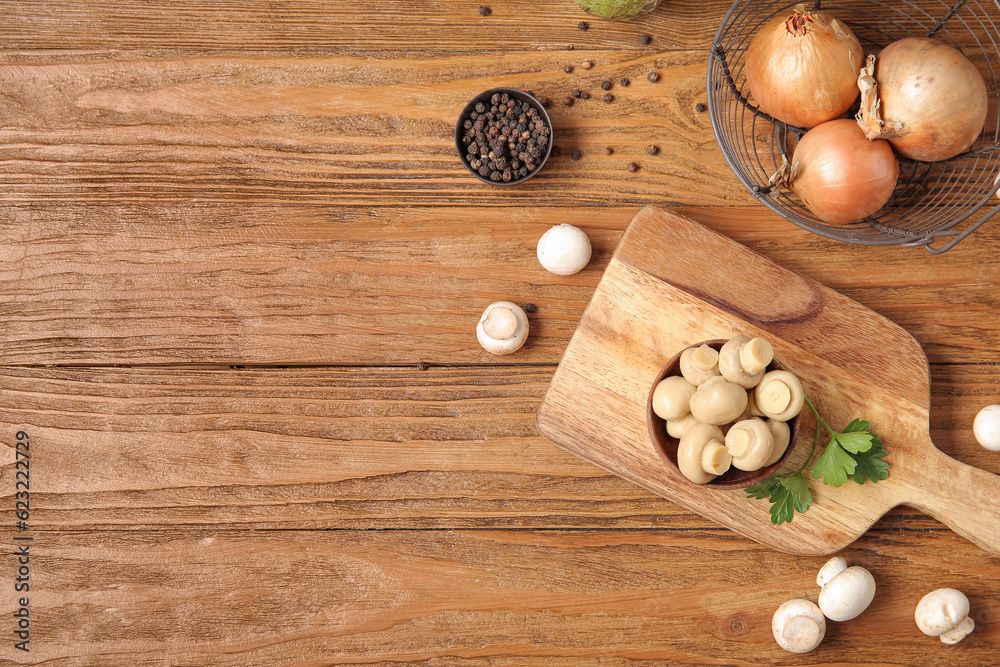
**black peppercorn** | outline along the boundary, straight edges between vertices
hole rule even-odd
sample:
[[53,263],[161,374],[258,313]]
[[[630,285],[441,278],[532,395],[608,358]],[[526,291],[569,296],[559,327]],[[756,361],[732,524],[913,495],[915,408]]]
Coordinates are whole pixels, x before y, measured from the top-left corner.
[[582,91],[578,89],[574,89],[571,94],[575,98],[581,98],[583,93]]
[[636,172],[639,168],[637,164],[633,162],[629,162],[626,168],[630,172]]
[[619,82],[620,85],[624,87],[628,86],[630,82],[628,78],[622,78]]
[[551,101],[548,97],[542,96],[544,97],[539,98],[539,102],[543,107],[547,108],[551,105]]
[[564,98],[563,103],[566,106],[572,106],[574,103],[574,99],[571,97],[568,97]]
[[582,31],[586,31],[589,27],[589,26],[586,22],[582,21],[578,23],[578,29]]
[[612,85],[610,81],[603,81],[601,84],[601,88],[606,91],[610,89]]
[[421,361],[419,362],[418,362],[417,366],[419,370],[423,371],[427,370],[428,366],[427,362]]
[[604,149],[604,153],[607,155],[609,155],[613,154],[614,150],[610,147],[605,147]]
[[613,101],[614,100],[614,96],[613,95],[609,93],[605,93],[601,98],[603,102],[609,103]]
[[651,145],[647,146],[646,151],[649,155],[656,155],[659,151],[658,147],[654,145]]
[[698,103],[697,103],[695,108],[697,112],[702,113],[700,112],[704,112],[708,109],[707,108],[706,104],[700,102]]
[[655,72],[650,72],[647,77],[647,80],[653,83],[657,82],[659,79],[659,75]]
[[565,73],[572,73],[573,69],[574,68],[570,65],[565,65],[563,69]]
[[585,92],[587,91],[582,91],[580,97],[583,99],[589,99],[590,97],[589,93]]
[[534,313],[537,309],[535,305],[531,303],[527,303],[526,305],[525,303],[524,309],[526,313]]
[[491,12],[490,8],[484,6],[480,6],[478,9],[478,13],[483,16],[488,16]]
[[574,161],[578,161],[582,158],[582,154],[579,150],[574,150],[570,157]]
[[651,37],[648,35],[644,34],[640,36],[639,40],[640,44],[644,45],[648,45],[651,41]]

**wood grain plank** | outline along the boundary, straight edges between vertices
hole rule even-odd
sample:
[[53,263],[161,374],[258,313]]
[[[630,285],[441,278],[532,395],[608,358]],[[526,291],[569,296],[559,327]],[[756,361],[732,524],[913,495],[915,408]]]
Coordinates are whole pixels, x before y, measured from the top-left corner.
[[[432,368],[425,370],[390,368],[211,371],[152,369],[11,369],[0,375],[0,393],[4,406],[0,456],[0,497],[13,504],[15,432],[25,430],[32,440],[33,524],[44,530],[149,529],[176,526],[279,528],[450,528],[475,527],[699,529],[716,525],[559,449],[537,434],[534,415],[552,376],[553,368]],[[971,423],[978,410],[1000,398],[1000,377],[992,366],[948,365],[934,367],[931,425],[933,441],[946,453],[972,465],[1000,474],[1000,457],[981,448],[972,438]],[[923,529],[940,525],[914,510],[899,508],[887,526]]]
[[[404,208],[197,203],[184,205],[0,206],[0,306],[3,316],[0,362],[7,364],[155,364],[174,363],[275,364],[557,363],[635,209],[575,207],[408,207]],[[1000,234],[988,226],[940,260],[920,249],[864,248],[823,240],[796,228],[761,207],[745,208],[686,208],[681,212],[862,303],[908,330],[923,344],[932,362],[1000,362],[1000,321],[991,315],[1000,307],[1000,268],[981,257],[1000,251]],[[494,358],[479,347],[473,331],[483,308],[497,299],[538,305],[527,346],[512,357]],[[579,224],[590,236],[596,252],[589,266],[576,276],[558,277],[543,271],[535,256],[534,244],[550,224]]]
[[[750,200],[716,147],[708,115],[695,109],[705,98],[706,53],[702,50],[660,53],[630,52],[574,53],[574,61],[590,56],[597,65],[565,74],[566,55],[552,52],[399,57],[342,55],[310,58],[204,57],[200,58],[95,60],[26,63],[15,57],[0,55],[0,83],[6,94],[0,112],[0,201],[92,202],[125,201],[277,201],[384,205],[390,202],[482,204],[502,198],[511,203],[544,199],[574,203],[659,201],[707,204]],[[556,144],[563,150],[529,183],[503,189],[482,184],[464,170],[454,145],[454,125],[463,106],[480,91],[499,86],[517,87],[550,97]],[[633,78],[629,87],[614,86],[612,104],[599,100],[601,80]],[[569,107],[559,103],[575,89],[588,89],[592,96]],[[657,84],[645,80],[652,69],[662,74]],[[649,143],[661,148],[656,157],[645,154]],[[630,174],[625,165],[636,160],[642,169]],[[608,144],[616,150],[612,156],[602,153]],[[577,149],[586,159],[570,159]]]
[[[654,661],[687,665],[801,665],[804,657],[779,650],[770,633],[770,616],[779,604],[794,597],[816,598],[815,574],[824,559],[782,556],[747,541],[711,531],[675,534],[652,531],[165,531],[125,533],[87,532],[37,533],[31,547],[31,653],[15,652],[8,640],[0,644],[0,665],[204,666],[374,664],[649,664]],[[997,562],[948,533],[877,530],[842,555],[872,572],[879,586],[873,605],[856,621],[829,624],[825,642],[806,658],[809,665],[992,665],[1000,629]],[[955,648],[920,634],[911,615],[920,595],[940,586],[959,587],[969,596],[977,630]],[[0,604],[9,619],[10,595]]]
[[[297,0],[276,5],[263,2],[152,1],[138,4],[127,0],[53,0],[37,3],[11,3],[0,20],[5,36],[5,50],[62,50],[70,43],[77,50],[136,50],[156,53],[182,50],[188,53],[275,53],[433,51],[565,49],[569,47],[646,51],[699,47],[709,44],[730,4],[729,0],[672,0],[660,10],[629,22],[603,20],[585,14],[570,0],[505,0],[491,3],[468,0],[415,0],[402,4],[365,0],[350,3]],[[655,39],[647,46],[641,45],[637,37],[647,33]],[[476,9],[484,4],[491,8],[490,16],[482,17]],[[590,24],[586,33],[577,27],[582,19]]]

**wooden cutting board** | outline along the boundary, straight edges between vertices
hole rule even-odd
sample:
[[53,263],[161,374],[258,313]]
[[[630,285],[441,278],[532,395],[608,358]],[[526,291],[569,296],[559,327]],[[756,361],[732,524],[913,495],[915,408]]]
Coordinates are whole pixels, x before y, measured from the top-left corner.
[[[573,336],[536,416],[539,431],[555,444],[760,543],[791,554],[827,555],[849,545],[890,509],[903,503],[924,510],[982,548],[1000,555],[1000,476],[955,461],[938,450],[929,438],[930,379],[927,359],[918,343],[901,328],[859,304],[689,220],[665,210],[647,207],[633,218]],[[653,378],[674,353],[692,343],[740,334],[767,337],[784,366],[797,373],[816,408],[832,426],[841,428],[856,416],[869,420],[888,450],[890,477],[874,485],[849,483],[838,489],[810,480],[814,504],[790,523],[772,526],[766,500],[747,499],[741,490],[720,491],[693,485],[662,461],[647,434],[646,403]],[[810,448],[815,421],[805,414],[798,445],[783,470],[799,468]]]

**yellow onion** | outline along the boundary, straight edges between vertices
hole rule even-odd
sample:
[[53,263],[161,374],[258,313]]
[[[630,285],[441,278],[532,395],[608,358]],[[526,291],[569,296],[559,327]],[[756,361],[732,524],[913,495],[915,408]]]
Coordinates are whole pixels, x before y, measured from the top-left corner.
[[760,109],[779,120],[799,127],[811,127],[843,115],[858,97],[857,79],[864,57],[860,43],[848,27],[825,12],[806,9],[804,5],[798,5],[794,10],[779,15],[768,22],[757,31],[746,53],[745,74],[750,93]]
[[979,71],[961,52],[935,39],[925,38],[906,38],[890,44],[877,57],[869,56],[858,83],[863,96],[858,121],[869,138],[885,138],[902,156],[921,161],[935,161],[947,159],[969,150],[983,129],[987,113],[988,100],[985,83]]
[[898,163],[889,143],[882,139],[869,141],[855,120],[847,118],[830,121],[817,126],[806,133],[797,144],[790,165],[786,161],[781,170],[772,180],[794,192],[816,217],[830,224],[843,225],[860,221],[881,209],[891,196],[898,177]]

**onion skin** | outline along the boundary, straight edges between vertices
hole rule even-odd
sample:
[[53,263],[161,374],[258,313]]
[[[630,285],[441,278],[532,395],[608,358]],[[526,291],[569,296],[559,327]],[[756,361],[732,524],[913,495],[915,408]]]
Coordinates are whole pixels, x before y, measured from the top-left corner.
[[857,77],[865,56],[860,44],[848,27],[825,12],[808,10],[801,4],[794,11],[777,16],[757,31],[746,53],[745,74],[750,93],[760,108],[776,119],[795,126],[808,128],[838,117],[845,113],[858,97]]
[[985,83],[979,71],[961,52],[935,39],[923,38],[908,38],[891,43],[875,58],[872,70],[871,60],[858,81],[863,92],[859,122],[869,138],[883,138],[889,141],[899,154],[911,159],[930,162],[948,159],[969,150],[982,131],[986,120],[988,101]]
[[891,196],[898,177],[898,163],[889,143],[882,139],[869,141],[854,119],[837,119],[817,126],[804,135],[794,150],[790,172],[783,184],[792,189],[802,200],[812,213],[825,222],[834,225],[845,225],[860,221],[881,209]]

